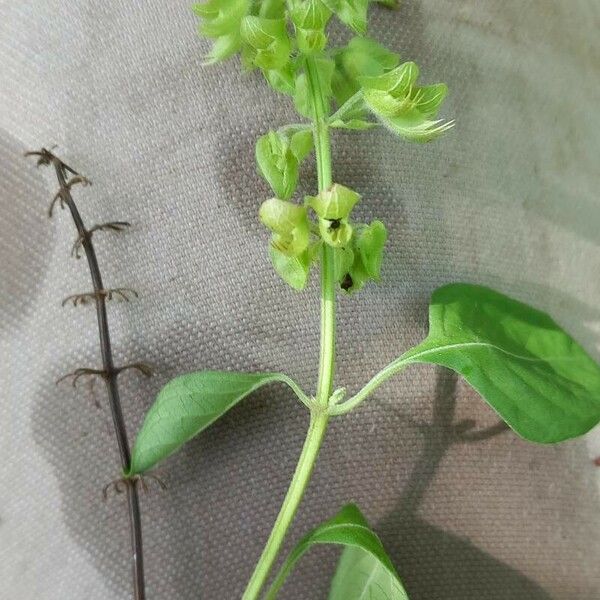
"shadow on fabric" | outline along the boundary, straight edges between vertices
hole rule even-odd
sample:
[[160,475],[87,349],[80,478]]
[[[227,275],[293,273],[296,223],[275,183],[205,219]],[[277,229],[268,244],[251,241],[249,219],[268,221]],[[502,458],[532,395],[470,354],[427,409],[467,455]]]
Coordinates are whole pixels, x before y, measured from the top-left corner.
[[384,544],[398,569],[412,600],[517,600],[552,600],[545,591],[518,571],[496,559],[466,539],[444,531],[428,523],[417,515],[424,496],[449,448],[455,443],[477,443],[505,433],[509,428],[502,422],[482,430],[476,430],[474,421],[466,420],[455,423],[457,375],[441,368],[438,370],[432,423],[421,426],[425,439],[424,448],[413,468],[407,484],[395,507],[377,526]]

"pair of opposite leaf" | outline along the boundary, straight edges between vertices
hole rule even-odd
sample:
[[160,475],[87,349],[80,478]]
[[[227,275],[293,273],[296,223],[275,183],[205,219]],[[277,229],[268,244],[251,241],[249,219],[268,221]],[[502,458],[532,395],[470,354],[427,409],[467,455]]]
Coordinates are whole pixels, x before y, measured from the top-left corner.
[[[347,413],[392,376],[411,365],[424,363],[445,366],[462,375],[522,438],[539,443],[553,443],[583,435],[600,422],[600,369],[581,346],[545,313],[485,287],[466,284],[451,284],[434,291],[429,310],[429,334],[424,341],[406,352],[379,372],[350,400],[328,406],[332,415]],[[168,457],[260,387],[276,382],[287,384],[303,404],[310,406],[310,398],[290,377],[280,373],[245,373],[222,371],[201,371],[176,377],[163,388],[146,416],[133,448],[130,476],[144,473]],[[314,545],[322,543],[341,545],[345,547],[331,586],[329,600],[348,600],[357,589],[368,598],[406,600],[407,596],[394,569],[381,544],[356,507],[349,506],[303,538],[289,556],[266,596],[267,600],[273,600],[299,558]]]

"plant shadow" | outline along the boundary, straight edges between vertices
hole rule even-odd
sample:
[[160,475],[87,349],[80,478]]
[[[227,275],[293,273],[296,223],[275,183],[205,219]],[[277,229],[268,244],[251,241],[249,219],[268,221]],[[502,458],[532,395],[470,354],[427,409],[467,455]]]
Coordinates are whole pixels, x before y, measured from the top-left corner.
[[478,430],[472,420],[455,421],[457,375],[440,367],[438,371],[431,424],[419,425],[424,437],[424,444],[421,454],[415,463],[403,492],[396,505],[377,526],[385,547],[398,567],[411,600],[482,600],[506,600],[520,598],[531,600],[550,600],[550,596],[539,586],[517,570],[491,556],[466,539],[441,529],[425,521],[418,513],[425,494],[449,449],[455,444],[463,443],[472,444],[484,441],[506,432],[508,428],[503,422]]

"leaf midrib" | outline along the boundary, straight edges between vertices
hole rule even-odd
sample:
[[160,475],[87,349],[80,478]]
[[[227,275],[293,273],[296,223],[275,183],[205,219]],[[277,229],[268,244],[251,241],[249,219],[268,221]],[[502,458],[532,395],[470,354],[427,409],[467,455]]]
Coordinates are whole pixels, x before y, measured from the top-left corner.
[[425,350],[409,356],[401,358],[401,362],[411,362],[418,358],[437,353],[470,347],[486,347],[497,351],[517,359],[529,362],[543,363],[558,362],[577,362],[578,358],[564,357],[559,356],[553,357],[545,357],[537,358],[524,356],[513,353],[489,342],[465,342],[454,344],[448,344]]

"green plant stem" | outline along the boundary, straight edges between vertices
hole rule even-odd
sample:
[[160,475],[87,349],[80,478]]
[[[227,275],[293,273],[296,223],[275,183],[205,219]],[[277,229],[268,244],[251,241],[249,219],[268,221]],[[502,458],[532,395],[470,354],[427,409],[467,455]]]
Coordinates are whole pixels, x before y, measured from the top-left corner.
[[293,520],[311,476],[327,426],[329,417],[326,412],[312,411],[310,425],[296,469],[281,508],[269,538],[241,600],[256,600],[266,582],[286,534]]
[[[324,243],[321,252],[321,335],[319,377],[316,400],[321,406],[326,406],[332,391],[335,365],[335,292],[334,269],[334,249]],[[318,179],[319,193],[332,186],[331,149],[326,101],[323,95],[317,67],[313,58],[307,58],[307,77],[315,114],[313,127]]]
[[[332,393],[335,367],[335,290],[333,249],[324,243],[321,253],[321,334],[319,372],[316,399],[316,403],[311,410],[310,425],[296,469],[279,513],[266,545],[243,595],[242,600],[257,600],[267,580],[287,532],[294,518],[310,479],[328,424],[328,400]],[[332,185],[331,151],[328,122],[328,113],[326,100],[323,95],[317,67],[314,59],[309,57],[307,61],[307,74],[311,97],[315,112],[313,130],[318,176],[319,192],[328,188]]]

